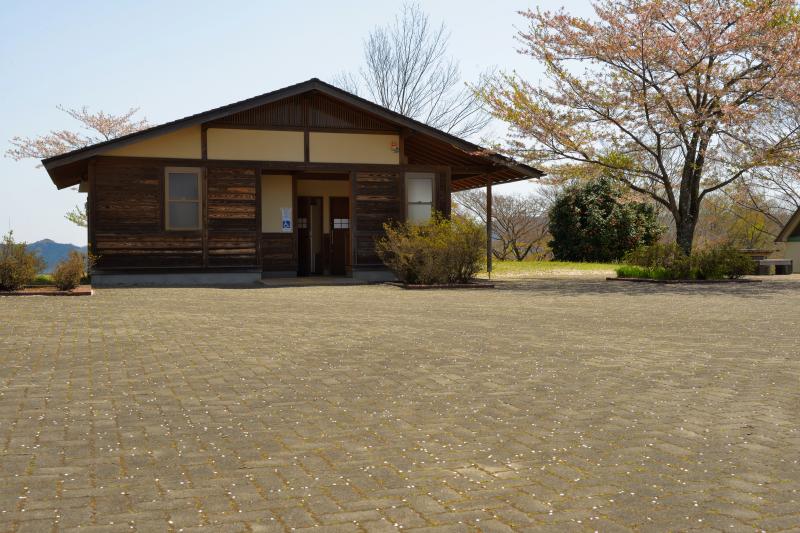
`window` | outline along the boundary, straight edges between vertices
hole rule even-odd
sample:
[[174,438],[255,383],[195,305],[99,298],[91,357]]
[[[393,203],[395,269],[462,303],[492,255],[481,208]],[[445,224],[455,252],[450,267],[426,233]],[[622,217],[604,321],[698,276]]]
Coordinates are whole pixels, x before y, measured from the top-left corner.
[[336,229],[349,229],[349,219],[345,218],[334,218],[333,221],[333,228]]
[[416,223],[425,222],[430,219],[433,209],[433,199],[434,173],[410,172],[406,174],[406,190],[407,208],[406,217],[407,221]]
[[201,218],[202,214],[201,201],[201,169],[195,168],[167,168],[165,181],[166,199],[166,229],[178,231],[195,230],[201,229]]

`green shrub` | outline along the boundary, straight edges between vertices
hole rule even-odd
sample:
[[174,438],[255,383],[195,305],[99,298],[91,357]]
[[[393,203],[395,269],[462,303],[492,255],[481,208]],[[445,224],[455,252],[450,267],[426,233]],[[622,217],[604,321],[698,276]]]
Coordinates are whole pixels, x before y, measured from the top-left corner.
[[726,277],[733,279],[739,279],[746,275],[751,275],[756,273],[757,265],[755,261],[749,256],[736,249],[730,248],[733,253],[726,254],[724,261],[726,264]]
[[650,246],[642,247],[635,249],[624,256],[624,262],[628,264],[644,267],[658,267],[669,268],[684,261],[686,256],[680,247],[676,244],[667,244],[657,243]]
[[20,289],[33,282],[37,274],[44,269],[45,265],[43,260],[38,253],[28,251],[25,243],[18,243],[14,241],[13,232],[9,231],[3,238],[0,248],[0,290],[11,291]]
[[667,244],[657,243],[650,246],[638,248],[625,255],[623,259],[624,263],[648,269],[651,273],[650,277],[654,279],[690,279],[692,275],[692,267],[690,259],[677,244]]
[[389,223],[384,225],[386,236],[376,241],[376,252],[384,263],[402,282],[410,284],[433,284],[466,283],[473,279],[483,267],[485,256],[486,234],[482,227],[471,220],[455,217],[450,221],[436,212],[429,222],[420,224],[408,223]]
[[52,285],[53,283],[52,274],[38,274],[31,283],[31,285]]
[[696,271],[696,277],[699,279],[738,279],[745,275],[753,273],[755,264],[750,257],[740,252],[731,245],[726,244],[704,250],[693,254],[693,264]]
[[59,290],[71,290],[77,287],[86,275],[87,265],[87,258],[85,255],[73,250],[69,254],[69,256],[57,265],[52,275],[53,281]]
[[697,251],[687,257],[676,244],[656,244],[651,246],[635,250],[625,256],[624,261],[628,266],[617,269],[618,277],[637,277],[655,279],[691,279],[710,280],[727,278],[735,279],[754,272],[754,263],[750,258],[729,245],[724,245]]
[[700,251],[694,253],[692,258],[693,262],[695,278],[703,280],[712,280],[723,279],[725,276],[725,266],[718,256],[717,250],[714,248]]

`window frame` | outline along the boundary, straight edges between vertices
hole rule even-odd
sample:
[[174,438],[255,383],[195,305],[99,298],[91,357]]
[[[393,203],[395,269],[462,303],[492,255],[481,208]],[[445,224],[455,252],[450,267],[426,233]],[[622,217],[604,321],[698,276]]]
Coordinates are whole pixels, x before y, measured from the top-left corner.
[[[412,205],[430,205],[430,216],[428,220],[433,217],[433,215],[436,209],[436,187],[437,173],[433,171],[406,171],[404,174],[405,179],[404,183],[405,187],[405,220],[410,221],[409,213],[410,211],[409,207]],[[430,202],[411,202],[408,197],[409,183],[412,180],[420,180],[422,179],[429,179],[431,186],[431,198]],[[428,221],[418,221],[414,223],[423,223]]]
[[[203,230],[203,181],[202,177],[203,169],[200,167],[166,167],[164,171],[164,227],[166,231],[187,232],[194,232]],[[171,200],[170,195],[169,186],[170,174],[195,174],[197,181],[197,187],[198,193],[197,200]],[[196,203],[198,207],[198,218],[196,227],[190,228],[181,227],[179,228],[174,228],[170,226],[170,206],[172,202],[177,203]]]

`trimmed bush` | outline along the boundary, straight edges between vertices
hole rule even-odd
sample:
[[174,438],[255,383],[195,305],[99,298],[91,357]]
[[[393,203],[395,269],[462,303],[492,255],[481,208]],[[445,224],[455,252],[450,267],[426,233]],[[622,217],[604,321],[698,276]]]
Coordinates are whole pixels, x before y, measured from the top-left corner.
[[617,276],[622,277],[634,277],[654,279],[697,279],[701,280],[736,279],[754,272],[754,263],[750,258],[729,245],[723,245],[698,251],[687,257],[677,244],[656,244],[651,246],[638,249],[626,255],[624,261],[628,266],[617,268]]
[[86,275],[87,265],[87,256],[74,250],[70,252],[68,257],[57,265],[52,275],[53,281],[59,290],[71,290],[77,287]]
[[672,243],[668,244],[657,243],[650,246],[639,248],[625,255],[623,259],[625,264],[641,267],[650,273],[648,275],[631,277],[645,277],[655,279],[692,279],[692,267],[690,259],[677,244]]
[[478,272],[483,268],[485,257],[486,234],[482,226],[470,220],[458,217],[448,220],[436,212],[429,221],[421,224],[407,223],[384,223],[385,236],[376,241],[376,252],[383,262],[402,282],[410,284],[443,284],[466,283],[474,279]]
[[701,251],[693,255],[693,260],[696,271],[696,275],[698,279],[737,279],[754,272],[755,268],[755,263],[750,257],[740,252],[731,245],[726,244]]
[[13,232],[9,231],[3,238],[0,248],[0,291],[11,291],[18,290],[32,283],[36,277],[45,267],[43,259],[35,252],[28,251],[26,243],[18,243],[14,241]]

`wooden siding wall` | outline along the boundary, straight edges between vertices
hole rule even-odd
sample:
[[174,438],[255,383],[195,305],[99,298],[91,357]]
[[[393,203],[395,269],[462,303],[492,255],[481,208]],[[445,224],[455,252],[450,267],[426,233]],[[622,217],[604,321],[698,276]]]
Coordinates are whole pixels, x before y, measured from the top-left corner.
[[353,234],[355,257],[355,266],[372,266],[382,264],[375,251],[375,239],[383,235],[383,224],[391,220],[404,220],[403,197],[403,174],[399,172],[356,172],[354,176],[354,227]]
[[303,100],[301,96],[296,96],[236,113],[208,123],[208,127],[223,126],[288,127],[302,128],[304,124]]
[[382,131],[398,131],[396,127],[372,116],[328,97],[319,94],[310,96],[309,105],[309,127],[323,129],[371,130]]
[[164,171],[166,165],[154,162],[127,160],[122,161],[100,158],[95,165],[92,228],[94,253],[98,256],[97,269],[188,268],[252,267],[257,265],[259,236],[256,179],[259,174],[255,168],[207,168],[205,179],[205,208],[207,221],[201,231],[166,231],[164,227]]
[[[165,231],[164,226],[164,169],[170,163],[157,160],[142,160],[115,158],[98,158],[94,165],[92,203],[95,212],[91,218],[91,235],[94,252],[99,257],[96,269],[193,268],[261,267],[266,271],[294,271],[297,267],[296,236],[292,233],[261,233],[258,194],[260,172],[257,168],[210,166],[204,170],[204,199],[205,223],[202,231]],[[381,171],[354,171],[352,181],[352,241],[354,265],[371,267],[381,265],[374,248],[375,239],[383,235],[383,223],[392,220],[405,220],[404,168],[388,169]],[[447,170],[437,170],[436,175],[435,209],[450,214],[450,178]]]
[[327,130],[335,129],[373,131],[398,131],[397,127],[362,111],[320,94],[311,94],[307,98],[296,96],[237,113],[208,123],[208,127],[237,127],[270,128],[274,127],[300,129],[305,128],[304,114],[307,106],[309,128]]
[[93,219],[94,245],[93,253],[98,256],[97,269],[176,267],[201,267],[203,256],[202,232],[165,232],[163,221],[163,166],[149,163],[125,162],[111,162],[100,159],[95,165],[93,206],[95,211]]
[[261,233],[261,250],[263,271],[297,271],[296,239],[293,233]]
[[228,266],[255,266],[259,263],[257,256],[259,225],[257,218],[257,207],[256,180],[260,178],[260,172],[252,168],[215,168],[207,168],[207,262],[209,267]]

